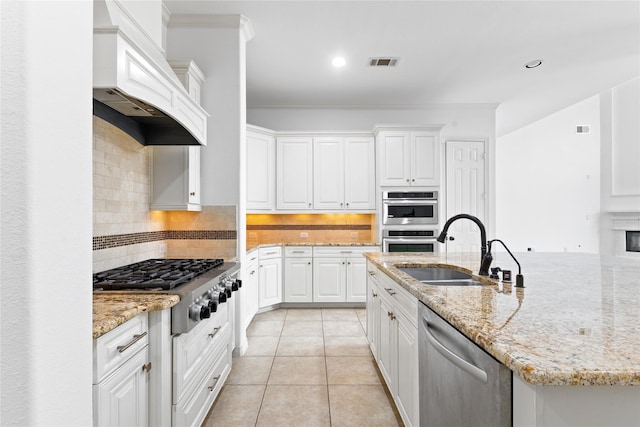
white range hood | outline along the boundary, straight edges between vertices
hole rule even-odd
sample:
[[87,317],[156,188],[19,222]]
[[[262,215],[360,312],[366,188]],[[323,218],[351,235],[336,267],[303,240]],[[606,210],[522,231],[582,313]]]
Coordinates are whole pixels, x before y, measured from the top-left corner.
[[94,5],[94,45],[93,62],[94,114],[120,127],[144,145],[206,145],[208,113],[190,96],[169,65],[161,49],[135,21],[118,0],[95,0]]

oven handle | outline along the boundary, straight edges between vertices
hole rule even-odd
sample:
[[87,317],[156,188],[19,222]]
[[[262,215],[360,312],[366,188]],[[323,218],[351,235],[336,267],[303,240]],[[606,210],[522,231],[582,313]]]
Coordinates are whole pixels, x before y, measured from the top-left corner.
[[407,206],[418,205],[423,205],[427,204],[431,205],[435,205],[439,202],[437,200],[427,199],[383,199],[383,205],[398,205],[402,206],[407,205]]
[[419,244],[430,243],[437,243],[437,242],[436,238],[420,238],[414,239],[408,238],[387,237],[383,238],[383,243],[415,243]]

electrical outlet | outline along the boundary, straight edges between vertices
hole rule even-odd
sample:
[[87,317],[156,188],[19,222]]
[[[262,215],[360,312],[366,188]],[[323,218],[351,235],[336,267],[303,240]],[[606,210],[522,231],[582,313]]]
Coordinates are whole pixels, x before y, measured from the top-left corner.
[[308,232],[301,232],[300,235],[301,238],[308,238],[309,234],[308,236]]
[[355,232],[351,232],[351,237],[356,238],[360,235],[359,234],[357,231],[353,231]]

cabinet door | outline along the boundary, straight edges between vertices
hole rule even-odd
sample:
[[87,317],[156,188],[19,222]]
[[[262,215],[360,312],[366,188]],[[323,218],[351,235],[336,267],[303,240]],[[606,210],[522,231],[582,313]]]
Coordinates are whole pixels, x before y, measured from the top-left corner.
[[394,380],[395,376],[393,368],[396,350],[395,339],[395,323],[392,319],[393,311],[392,306],[378,295],[380,299],[379,314],[379,320],[380,324],[378,348],[378,365],[383,376],[391,393],[395,394]]
[[347,137],[344,141],[344,193],[345,209],[354,210],[366,210],[375,209],[375,147],[373,137]]
[[143,370],[143,366],[149,362],[149,352],[147,346],[112,374],[98,384],[93,386],[94,402],[94,426],[120,426],[124,427],[133,426],[148,426],[148,412],[149,404],[148,397],[149,375],[147,370]]
[[344,257],[336,258],[314,258],[313,273],[313,302],[344,302],[346,290],[345,287],[345,279],[346,261]]
[[259,308],[259,264],[257,258],[257,250],[248,257],[247,263],[244,267],[242,279],[241,297],[242,305],[242,311],[241,315],[242,319],[242,328],[246,329],[249,325]]
[[362,256],[355,256],[357,257],[347,258],[346,279],[346,302],[366,302],[367,295],[366,294],[366,282],[367,278],[366,265],[366,259]]
[[405,186],[410,185],[409,154],[410,145],[409,142],[410,136],[409,132],[381,132],[378,136],[379,140],[380,154],[379,164],[380,168],[380,185],[387,186]]
[[195,146],[189,146],[188,151],[188,200],[190,204],[195,204],[200,205],[201,201],[200,183],[201,181],[200,177],[201,171],[201,147]]
[[255,132],[247,132],[247,161],[246,165],[247,171],[247,209],[266,210],[271,210],[275,208],[275,181],[276,177],[275,166],[275,137]]
[[398,409],[407,427],[419,425],[419,414],[418,351],[418,329],[402,315],[398,315],[396,319],[397,327],[397,349],[396,353],[397,367],[397,392],[393,399],[397,402]]
[[276,259],[260,260],[259,287],[259,304],[260,308],[277,304],[282,302],[281,269],[282,262],[280,258]]
[[436,133],[424,131],[425,132],[411,132],[411,154],[410,158],[411,166],[411,185],[430,186],[439,184],[439,163],[440,165],[438,139]]
[[313,139],[313,172],[314,176],[313,207],[318,210],[326,209],[335,210],[340,210],[344,208],[344,148],[342,138],[336,137],[321,137]]
[[378,353],[377,348],[379,340],[380,307],[379,289],[375,280],[372,276],[368,276],[367,283],[368,287],[366,308],[367,312],[367,336],[373,356],[378,361]]
[[312,258],[285,258],[284,281],[284,302],[313,302],[312,285]]
[[312,208],[313,180],[313,168],[312,137],[278,137],[276,142],[277,146],[277,161],[276,165],[277,175],[277,209],[288,210],[309,210]]
[[200,154],[199,147],[171,146],[155,146],[151,152],[151,197],[150,210],[184,210],[197,211],[201,210],[200,201]]

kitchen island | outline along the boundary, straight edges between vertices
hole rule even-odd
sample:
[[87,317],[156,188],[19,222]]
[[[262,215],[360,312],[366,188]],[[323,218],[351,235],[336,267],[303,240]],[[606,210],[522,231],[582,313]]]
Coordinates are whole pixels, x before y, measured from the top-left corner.
[[[366,255],[371,264],[401,286],[513,372],[513,425],[640,425],[640,353],[640,261],[608,258],[588,254],[552,253],[535,253],[515,254],[522,266],[525,289],[476,276],[480,262],[480,254],[408,254],[373,253]],[[484,282],[485,286],[436,286],[418,282],[397,267],[441,266],[465,271]],[[506,253],[498,253],[492,265],[507,268],[515,265]]]

